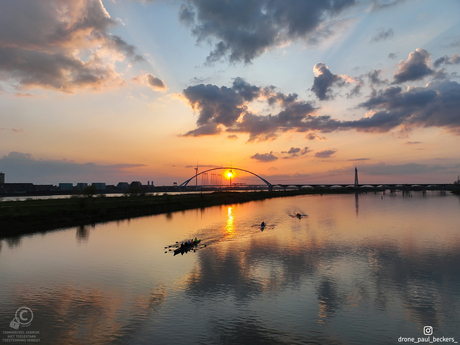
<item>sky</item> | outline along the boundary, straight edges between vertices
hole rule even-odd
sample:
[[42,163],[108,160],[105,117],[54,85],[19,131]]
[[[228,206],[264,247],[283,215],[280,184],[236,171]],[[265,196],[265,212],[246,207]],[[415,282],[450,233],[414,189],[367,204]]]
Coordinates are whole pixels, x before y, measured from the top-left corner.
[[[221,166],[232,166],[248,170],[262,176],[272,183],[354,183],[354,168],[358,167],[360,183],[452,183],[460,173],[460,1],[384,0],[232,0],[3,0],[0,16],[0,171],[5,172],[5,182],[31,182],[37,184],[73,183],[151,181],[156,185],[179,184],[193,176],[197,165],[200,171]],[[234,182],[251,183],[249,176],[237,171]]]

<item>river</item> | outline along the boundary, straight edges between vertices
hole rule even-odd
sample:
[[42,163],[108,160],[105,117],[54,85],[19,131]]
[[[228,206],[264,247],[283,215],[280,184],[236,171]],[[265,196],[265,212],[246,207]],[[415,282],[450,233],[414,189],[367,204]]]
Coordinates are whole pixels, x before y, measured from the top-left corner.
[[[411,194],[311,195],[273,199],[151,216],[7,239],[0,241],[0,337],[4,343],[22,339],[47,344],[175,344],[185,341],[191,344],[399,344],[423,337],[460,342],[460,197],[449,194],[412,192]],[[195,251],[174,255],[172,250],[177,243],[196,237],[203,240]],[[259,224],[263,221],[268,225],[262,231]]]

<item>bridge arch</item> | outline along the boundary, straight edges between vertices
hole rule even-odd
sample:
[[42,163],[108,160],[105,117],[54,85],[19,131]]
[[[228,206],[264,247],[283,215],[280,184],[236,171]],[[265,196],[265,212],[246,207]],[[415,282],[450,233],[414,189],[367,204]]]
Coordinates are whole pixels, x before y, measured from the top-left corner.
[[261,180],[268,186],[269,190],[272,190],[273,186],[272,184],[265,179],[258,175],[248,170],[240,168],[232,167],[216,167],[218,168],[213,168],[206,170],[194,175],[194,176],[187,180],[183,182],[180,186],[181,187],[185,187],[192,180],[202,174],[210,171],[219,170],[229,170],[227,169],[241,171],[249,173],[257,177]]

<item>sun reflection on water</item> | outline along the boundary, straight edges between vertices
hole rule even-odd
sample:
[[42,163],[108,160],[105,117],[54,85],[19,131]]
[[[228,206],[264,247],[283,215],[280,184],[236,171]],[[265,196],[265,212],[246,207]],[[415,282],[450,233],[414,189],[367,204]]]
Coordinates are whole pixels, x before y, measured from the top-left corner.
[[225,234],[226,238],[231,238],[235,236],[236,234],[236,232],[234,224],[234,218],[233,207],[231,206],[229,206],[227,212],[227,220],[225,228]]

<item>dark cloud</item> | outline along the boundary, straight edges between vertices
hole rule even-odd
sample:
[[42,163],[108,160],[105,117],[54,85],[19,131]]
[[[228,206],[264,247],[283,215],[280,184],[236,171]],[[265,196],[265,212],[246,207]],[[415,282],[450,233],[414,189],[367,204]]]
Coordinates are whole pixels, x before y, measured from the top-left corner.
[[368,101],[359,105],[368,109],[379,110],[370,117],[347,123],[341,125],[349,125],[361,130],[381,132],[390,130],[400,125],[403,125],[409,128],[414,127],[441,127],[455,134],[460,134],[460,83],[449,81],[431,82],[425,87],[411,88],[404,93],[400,87],[391,87],[374,94]]
[[354,159],[350,159],[347,161],[363,161],[370,160],[370,158],[358,158]]
[[307,147],[302,148],[304,149],[292,147],[287,151],[281,151],[282,154],[286,154],[288,156],[283,157],[283,159],[289,159],[299,157],[299,155],[304,155],[312,151]]
[[326,65],[322,63],[319,63],[314,66],[314,71],[315,75],[313,85],[311,89],[320,100],[327,100],[333,98],[332,93],[331,87],[335,84],[343,82],[343,79],[339,75],[331,73]]
[[361,88],[363,84],[363,82],[360,77],[356,78],[351,77],[346,75],[333,74],[329,69],[324,63],[319,63],[314,66],[314,73],[315,75],[313,85],[311,89],[320,100],[327,100],[335,98],[332,93],[333,92],[332,88],[333,86],[342,87],[352,84],[356,85],[346,94],[347,98],[352,98],[360,95]]
[[425,50],[421,48],[417,48],[416,50],[410,53],[407,61],[401,61],[398,66],[399,68],[394,77],[394,82],[395,84],[422,79],[426,76],[432,74],[434,71],[429,67],[430,54]]
[[138,62],[146,61],[145,60],[142,56],[136,53],[136,47],[126,42],[118,36],[114,35],[108,35],[109,41],[108,39],[106,44],[117,50],[121,52],[127,57],[133,61]]
[[394,36],[394,33],[392,29],[391,28],[387,30],[385,30],[383,29],[377,33],[377,34],[372,37],[371,42],[377,42],[381,41],[386,40]]
[[267,153],[261,154],[257,153],[252,156],[249,157],[252,159],[254,159],[260,162],[268,162],[273,161],[278,159],[279,158],[273,155],[273,151],[269,152],[271,153]]
[[402,87],[391,87],[384,90],[380,90],[379,92],[374,92],[371,98],[367,101],[360,104],[360,106],[368,109],[385,108],[390,110],[393,109],[412,107],[423,107],[436,97],[436,91],[434,90],[423,88],[413,88],[406,92],[402,92]]
[[197,128],[188,132],[181,136],[192,136],[196,137],[210,135],[214,135],[219,134],[223,131],[218,127],[218,125],[214,123],[210,123],[199,126],[198,128]]
[[410,145],[414,145],[419,144],[422,142],[414,141],[408,141],[403,144]]
[[382,72],[381,70],[371,70],[373,71],[369,72],[365,75],[368,79],[370,85],[374,87],[375,86],[379,86],[383,84],[387,84],[388,82],[388,80],[387,79],[383,80],[380,78],[380,76]]
[[227,138],[231,140],[235,140],[239,138],[238,137],[237,135],[228,135]]
[[334,150],[324,150],[316,153],[315,156],[317,158],[321,158],[321,159],[333,157],[332,156],[338,151]]
[[304,155],[312,151],[312,150],[307,147],[304,147],[300,152],[301,155]]
[[352,88],[346,95],[347,98],[352,98],[357,97],[361,95],[361,90],[362,84],[358,84]]
[[298,148],[291,147],[289,151],[283,151],[280,153],[294,154],[298,154],[301,150],[302,149]]
[[332,34],[332,29],[328,26],[328,20],[336,16],[355,3],[355,0],[341,0],[311,1],[297,0],[293,1],[275,0],[231,1],[200,0],[188,0],[186,4],[180,7],[179,18],[183,23],[190,26],[192,34],[196,37],[197,42],[214,42],[214,47],[207,59],[207,63],[211,64],[226,57],[232,63],[242,62],[249,63],[268,49],[299,39],[314,43]]
[[[209,134],[215,134],[220,132],[218,125],[227,127],[226,131],[232,133],[250,133],[249,141],[260,141],[273,139],[277,138],[277,133],[294,129],[302,132],[303,120],[316,109],[309,103],[298,100],[298,95],[294,94],[288,95],[274,92],[275,88],[271,86],[263,88],[252,85],[240,78],[236,78],[230,88],[224,86],[220,87],[213,85],[198,85],[189,87],[182,92],[193,109],[199,112],[197,123],[198,128],[185,134],[187,136],[191,135],[195,136]],[[253,114],[248,110],[247,103],[257,100],[266,102],[269,107],[276,105],[282,109],[278,114],[265,116]]]
[[180,7],[179,12],[179,18],[181,22],[189,26],[192,26],[195,22],[195,17],[196,15],[193,7],[189,5],[185,5],[183,3]]
[[228,88],[224,86],[220,88],[214,85],[208,84],[207,85],[201,84],[195,86],[191,86],[184,90],[183,93],[194,110],[199,110],[199,116],[197,122],[197,126],[202,126],[207,124],[212,121],[216,124],[223,124],[230,127],[240,116],[246,109],[244,97],[237,92],[234,88]]
[[167,90],[166,84],[160,79],[149,73],[146,74],[147,83],[153,90],[158,91],[163,91]]
[[51,0],[47,1],[3,0],[0,15],[0,72],[19,89],[43,88],[72,93],[79,89],[88,88],[95,90],[101,90],[109,86],[117,86],[123,84],[123,79],[114,69],[113,62],[127,58],[133,61],[143,61],[142,57],[135,52],[135,47],[129,44],[119,37],[109,33],[109,29],[116,25],[116,21],[110,18],[100,0]]
[[440,58],[439,58],[433,63],[433,67],[437,68],[444,64],[448,65],[459,64],[460,64],[460,56],[457,54],[453,54],[453,56],[452,57],[444,56]]

